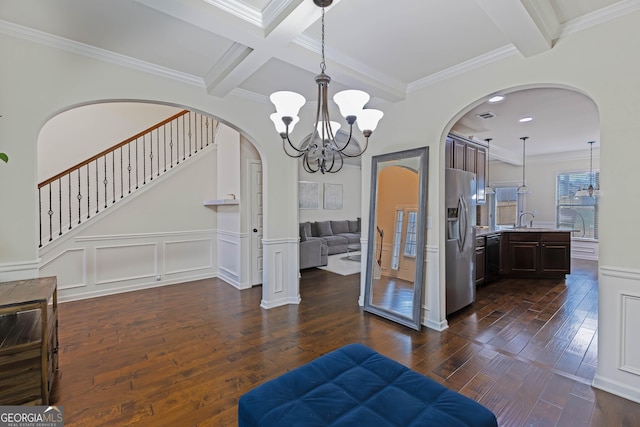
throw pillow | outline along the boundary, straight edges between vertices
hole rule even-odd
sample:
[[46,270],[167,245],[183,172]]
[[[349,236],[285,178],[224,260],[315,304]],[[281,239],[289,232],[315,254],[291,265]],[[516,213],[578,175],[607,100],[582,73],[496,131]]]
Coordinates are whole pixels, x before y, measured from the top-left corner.
[[358,231],[358,221],[356,220],[352,220],[354,221],[349,220],[348,223],[349,232],[353,233]]
[[305,227],[304,228],[303,224],[300,224],[299,231],[300,242],[303,242],[307,240],[307,235]]
[[360,232],[361,232],[361,218],[359,217],[357,217],[357,231]]
[[349,228],[348,223],[345,219],[341,221],[330,221],[332,233],[335,235],[336,234],[347,233],[349,232]]
[[308,222],[301,223],[301,227],[303,227],[306,235],[308,237],[314,236],[314,234],[312,234],[312,225],[311,223],[307,221]]
[[321,222],[316,222],[316,228],[318,232],[318,236],[321,237],[329,236],[333,236],[333,233],[331,227],[330,221],[323,221]]

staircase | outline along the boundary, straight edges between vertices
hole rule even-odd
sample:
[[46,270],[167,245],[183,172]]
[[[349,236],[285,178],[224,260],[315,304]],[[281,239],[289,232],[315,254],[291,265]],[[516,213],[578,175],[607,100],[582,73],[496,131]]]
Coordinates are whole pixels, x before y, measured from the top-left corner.
[[132,195],[141,188],[213,144],[220,124],[212,118],[193,111],[184,110],[68,169],[38,184],[39,228],[39,248],[43,247],[90,220],[120,201]]

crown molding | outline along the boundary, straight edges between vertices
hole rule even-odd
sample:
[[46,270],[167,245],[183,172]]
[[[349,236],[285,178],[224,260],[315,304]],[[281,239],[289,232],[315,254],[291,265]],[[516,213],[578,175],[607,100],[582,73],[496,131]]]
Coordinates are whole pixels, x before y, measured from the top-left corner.
[[167,78],[191,85],[205,88],[204,80],[200,77],[168,68],[92,46],[22,26],[2,20],[0,20],[0,32],[13,37],[22,39],[96,59],[102,61],[118,65]]
[[619,17],[632,12],[640,10],[640,0],[623,0],[606,7],[567,22],[561,26],[559,33],[558,38],[562,38],[574,33]]
[[237,0],[204,0],[205,2],[222,10],[256,26],[264,29],[263,15],[261,11],[254,7]]
[[512,44],[497,49],[488,53],[463,62],[436,73],[410,83],[407,88],[407,93],[413,92],[436,83],[473,70],[502,59],[519,53],[518,49]]

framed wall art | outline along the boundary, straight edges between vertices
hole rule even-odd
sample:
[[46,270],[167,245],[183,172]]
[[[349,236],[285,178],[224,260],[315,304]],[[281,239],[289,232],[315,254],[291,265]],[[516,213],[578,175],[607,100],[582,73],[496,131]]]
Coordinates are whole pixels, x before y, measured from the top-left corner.
[[324,210],[338,210],[343,208],[343,184],[336,184],[324,183]]
[[319,209],[319,202],[320,198],[319,191],[320,188],[319,183],[315,182],[303,181],[299,181],[298,195],[299,209]]

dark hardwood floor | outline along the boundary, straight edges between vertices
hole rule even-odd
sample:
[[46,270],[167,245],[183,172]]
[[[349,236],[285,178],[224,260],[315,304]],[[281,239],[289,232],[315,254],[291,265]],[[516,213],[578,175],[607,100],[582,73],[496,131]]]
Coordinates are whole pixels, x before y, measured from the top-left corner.
[[414,331],[362,311],[358,305],[359,275],[342,276],[316,269],[303,270],[301,285],[302,304],[266,310],[260,309],[261,287],[239,291],[216,279],[206,280],[93,299],[59,304],[59,377],[53,392],[54,403],[64,406],[66,426],[236,426],[237,398],[252,388],[347,343],[360,342],[484,404],[497,415],[500,426],[640,426],[640,405],[590,387],[597,360],[597,288],[594,262],[574,265],[573,274],[565,280],[506,280],[479,288],[477,302],[449,318],[451,328],[441,333],[431,330]]

